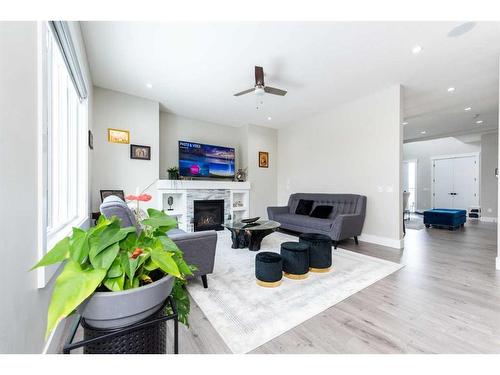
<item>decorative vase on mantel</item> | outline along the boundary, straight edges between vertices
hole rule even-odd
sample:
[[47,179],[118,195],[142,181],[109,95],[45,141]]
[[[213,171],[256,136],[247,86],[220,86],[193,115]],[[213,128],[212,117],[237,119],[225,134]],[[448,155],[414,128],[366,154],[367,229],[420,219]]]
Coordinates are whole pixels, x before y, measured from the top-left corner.
[[247,177],[247,168],[242,168],[244,169],[238,169],[235,175],[235,177],[236,181],[241,182],[245,182]]

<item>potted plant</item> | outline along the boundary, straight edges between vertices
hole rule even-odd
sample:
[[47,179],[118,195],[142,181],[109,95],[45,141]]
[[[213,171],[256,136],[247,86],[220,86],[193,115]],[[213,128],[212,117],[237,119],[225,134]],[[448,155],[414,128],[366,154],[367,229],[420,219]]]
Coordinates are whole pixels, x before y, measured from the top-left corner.
[[77,309],[89,326],[101,329],[107,329],[128,326],[157,313],[170,293],[176,303],[180,321],[188,326],[189,300],[184,286],[186,276],[191,275],[195,267],[189,265],[184,261],[182,252],[166,234],[168,230],[177,227],[176,219],[167,216],[164,212],[149,208],[149,217],[141,221],[142,230],[138,235],[136,227],[121,228],[120,220],[115,217],[109,219],[101,215],[95,226],[87,230],[73,228],[72,235],[61,240],[35,265],[33,269],[65,261],[64,269],[56,279],[49,308],[46,335],[50,333],[60,321]]
[[179,171],[178,167],[172,167],[167,170],[169,179],[172,180],[178,180],[179,178]]

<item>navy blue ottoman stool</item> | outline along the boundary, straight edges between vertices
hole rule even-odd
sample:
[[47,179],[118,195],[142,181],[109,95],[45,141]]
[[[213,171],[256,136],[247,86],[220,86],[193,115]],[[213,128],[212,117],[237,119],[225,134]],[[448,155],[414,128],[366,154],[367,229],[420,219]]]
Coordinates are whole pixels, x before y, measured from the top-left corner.
[[281,250],[280,250],[283,262],[283,272],[285,277],[292,279],[303,279],[307,278],[309,270],[309,245],[305,243],[295,242],[285,242],[281,244]]
[[261,252],[256,255],[255,260],[255,273],[256,279],[257,284],[263,287],[276,287],[281,284],[282,276],[282,258],[279,254],[272,252]]
[[305,233],[300,235],[299,236],[299,242],[304,243],[310,246],[309,251],[309,270],[312,272],[319,272],[321,273],[330,271],[332,264],[332,252],[331,237],[322,234],[310,233]]
[[467,210],[447,209],[433,209],[431,210],[424,211],[424,223],[427,228],[431,226],[442,227],[446,227],[450,230],[453,230],[462,226],[463,226],[466,221]]

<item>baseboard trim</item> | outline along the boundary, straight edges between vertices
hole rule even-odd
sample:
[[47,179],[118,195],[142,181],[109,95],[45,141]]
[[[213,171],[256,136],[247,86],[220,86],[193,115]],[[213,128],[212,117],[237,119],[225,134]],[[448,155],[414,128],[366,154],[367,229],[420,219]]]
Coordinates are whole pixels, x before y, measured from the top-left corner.
[[400,250],[404,248],[404,240],[399,240],[386,237],[379,236],[367,234],[362,234],[359,238],[360,241],[367,242],[375,244],[389,247]]
[[481,216],[480,219],[480,221],[487,222],[491,222],[495,223],[497,222],[497,218],[495,217],[487,217]]

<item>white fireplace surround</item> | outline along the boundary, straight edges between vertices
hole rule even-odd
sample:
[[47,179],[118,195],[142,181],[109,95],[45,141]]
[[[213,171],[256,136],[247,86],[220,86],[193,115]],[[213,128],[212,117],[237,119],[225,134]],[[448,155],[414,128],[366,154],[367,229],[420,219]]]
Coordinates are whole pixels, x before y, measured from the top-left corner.
[[[193,227],[192,220],[194,216],[193,207],[194,200],[205,200],[224,199],[224,220],[248,218],[249,214],[250,190],[250,182],[221,181],[199,180],[160,180],[157,182],[158,200],[159,209],[163,209],[168,215],[177,217],[179,228],[189,232],[193,231]],[[173,201],[171,206],[167,203],[170,196]]]

